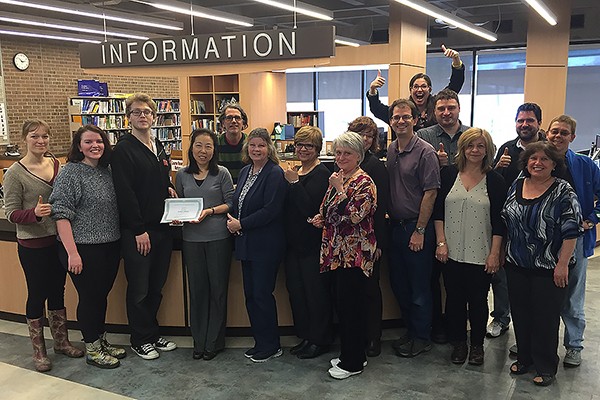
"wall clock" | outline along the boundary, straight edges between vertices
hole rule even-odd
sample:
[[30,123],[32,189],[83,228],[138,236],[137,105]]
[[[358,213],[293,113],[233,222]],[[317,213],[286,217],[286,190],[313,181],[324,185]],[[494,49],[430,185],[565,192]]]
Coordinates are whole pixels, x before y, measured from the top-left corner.
[[27,55],[23,53],[17,53],[13,58],[13,62],[16,68],[21,71],[25,71],[29,66],[30,65],[30,61]]

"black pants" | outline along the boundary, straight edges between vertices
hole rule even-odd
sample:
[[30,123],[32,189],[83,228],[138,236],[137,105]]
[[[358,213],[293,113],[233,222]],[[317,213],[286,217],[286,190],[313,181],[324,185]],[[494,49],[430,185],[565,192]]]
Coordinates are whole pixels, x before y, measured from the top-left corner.
[[483,346],[488,316],[488,309],[487,296],[491,280],[491,275],[486,273],[483,266],[459,262],[449,259],[443,270],[444,281],[447,295],[446,300],[446,318],[448,338],[451,342],[466,341],[467,337],[467,318],[471,327],[470,345]]
[[[111,290],[118,271],[120,259],[120,245],[119,241],[101,244],[77,244],[78,251],[83,263],[83,268],[80,274],[69,273],[78,294],[77,318],[85,343],[93,343],[106,331],[105,324],[107,305],[107,297]],[[59,246],[59,256],[64,267],[68,268],[68,256],[63,246]]]
[[350,372],[354,372],[363,370],[363,364],[366,360],[365,349],[365,294],[368,278],[360,268],[339,268],[328,273],[333,275],[333,287],[337,312],[339,319],[339,330],[341,350],[339,367]]
[[372,276],[367,281],[365,291],[366,332],[366,339],[368,342],[380,340],[382,331],[382,295],[379,282],[380,280],[380,272],[381,258],[374,262]]
[[568,289],[557,287],[553,280],[554,270],[526,269],[507,262],[505,266],[507,275],[509,296],[514,329],[518,348],[518,362],[527,365],[534,365],[539,374],[556,374],[558,368],[559,358],[557,353],[560,319],[560,312]]
[[255,348],[257,352],[276,352],[280,347],[280,338],[278,328],[278,323],[276,302],[273,293],[275,288],[276,280],[279,264],[278,260],[252,261],[246,261],[242,260],[243,283],[247,312],[250,320],[252,333],[255,340]]
[[29,319],[37,319],[43,316],[46,300],[48,301],[48,310],[60,310],[64,308],[64,289],[66,278],[66,272],[59,261],[58,254],[58,245],[56,242],[54,245],[42,248],[29,248],[18,244],[18,254],[20,262],[24,272],[28,291],[26,305],[26,317]]
[[[440,279],[442,275],[442,271],[445,265],[434,258],[432,266],[431,286],[432,300],[432,334],[442,333],[446,331],[446,322],[444,318],[444,312],[445,308],[442,301],[442,287],[440,283]],[[445,285],[445,277],[444,279],[444,287]]]
[[215,352],[225,348],[225,332],[227,316],[227,300],[232,251],[232,238],[229,238],[207,242],[193,242],[183,241],[183,255],[188,276],[190,299],[190,320],[191,330],[194,341],[194,350],[202,353],[206,351]]
[[170,233],[166,230],[149,231],[151,250],[146,256],[142,256],[137,250],[135,236],[132,231],[122,229],[121,248],[128,285],[126,298],[127,312],[131,337],[131,344],[135,346],[155,342],[159,336],[159,327],[157,319],[157,315],[162,299],[162,289],[167,279],[173,243]]
[[287,253],[285,262],[286,282],[296,333],[298,337],[317,345],[329,345],[333,342],[332,319],[332,310],[330,274],[320,274],[319,249],[302,253],[289,249]]

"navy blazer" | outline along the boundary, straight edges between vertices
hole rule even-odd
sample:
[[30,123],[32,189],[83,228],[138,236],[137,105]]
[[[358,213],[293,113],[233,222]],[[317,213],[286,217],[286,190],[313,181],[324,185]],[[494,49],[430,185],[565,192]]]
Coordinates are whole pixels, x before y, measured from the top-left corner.
[[238,260],[280,262],[283,256],[285,248],[285,238],[283,216],[283,208],[285,200],[287,185],[282,168],[269,159],[244,199],[241,216],[239,214],[239,199],[241,191],[249,175],[251,164],[241,169],[233,199],[233,216],[239,218],[242,228],[242,235],[235,235],[235,255]]

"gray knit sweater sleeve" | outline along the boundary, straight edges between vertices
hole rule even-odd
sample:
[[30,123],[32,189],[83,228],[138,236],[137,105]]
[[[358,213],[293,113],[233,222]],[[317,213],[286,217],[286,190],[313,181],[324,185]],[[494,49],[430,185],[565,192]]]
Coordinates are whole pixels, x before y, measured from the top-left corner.
[[52,218],[56,220],[65,219],[70,220],[75,243],[80,244],[96,244],[112,242],[120,239],[119,219],[115,192],[110,169],[101,167],[95,168],[80,162],[69,162],[63,168],[56,179],[50,199],[53,211]]

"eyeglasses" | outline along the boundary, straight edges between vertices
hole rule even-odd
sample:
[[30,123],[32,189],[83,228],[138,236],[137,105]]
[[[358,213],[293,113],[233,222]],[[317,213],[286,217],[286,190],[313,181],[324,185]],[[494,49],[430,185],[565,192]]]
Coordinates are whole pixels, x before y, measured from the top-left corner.
[[416,91],[420,89],[424,91],[428,89],[430,85],[424,84],[421,85],[414,85],[413,84],[412,89]]
[[131,115],[138,117],[141,115],[148,116],[153,115],[153,111],[151,110],[133,110],[132,112],[131,110]]
[[556,128],[552,129],[551,129],[547,132],[553,135],[560,135],[564,137],[567,137],[571,135],[572,134],[570,131],[566,130],[562,130]]
[[242,116],[232,115],[227,115],[224,119],[227,121],[241,121],[243,119]]
[[410,121],[413,117],[413,116],[409,114],[404,114],[406,115],[395,115],[391,117],[391,120],[394,122],[399,122],[401,119],[406,122]]
[[296,143],[295,145],[296,149],[300,149],[303,148],[306,150],[311,150],[315,148],[315,145],[310,143]]

